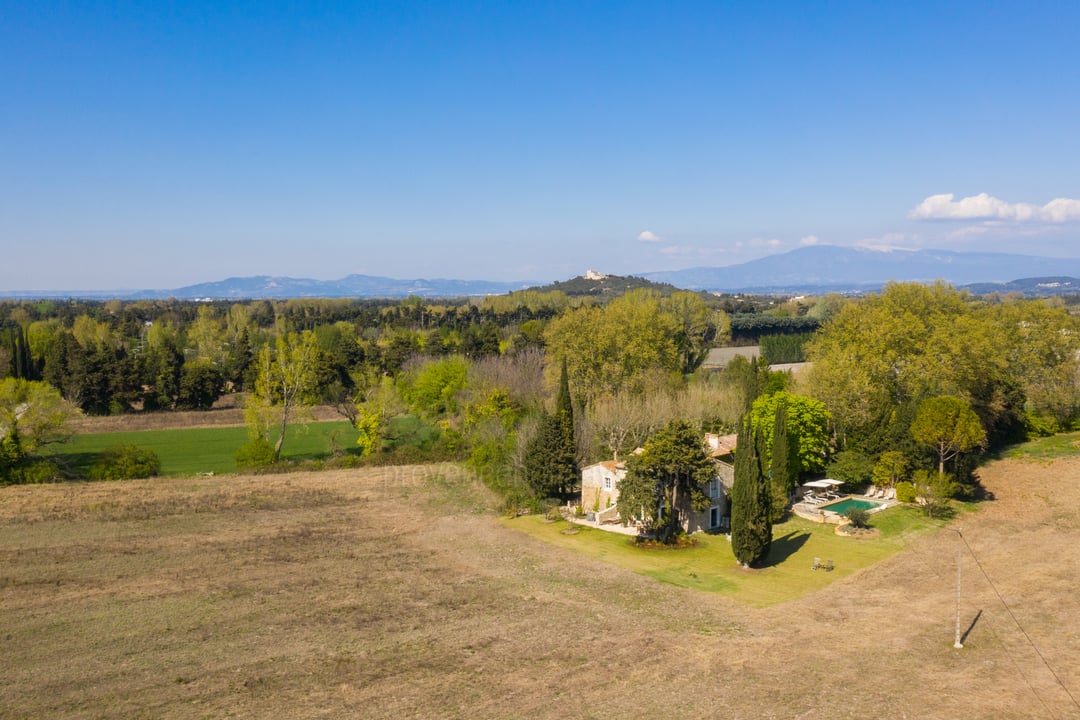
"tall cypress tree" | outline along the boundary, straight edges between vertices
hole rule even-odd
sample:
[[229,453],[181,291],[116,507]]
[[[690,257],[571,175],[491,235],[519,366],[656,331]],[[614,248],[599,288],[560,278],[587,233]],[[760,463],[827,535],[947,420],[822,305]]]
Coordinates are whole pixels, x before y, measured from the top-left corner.
[[795,477],[792,467],[787,421],[786,403],[781,402],[777,408],[774,420],[772,454],[770,462],[770,477],[771,505],[770,520],[775,523],[782,520],[790,493],[794,486]]
[[536,432],[526,446],[524,458],[524,470],[525,480],[538,498],[554,497],[567,491],[578,480],[578,469],[574,454],[567,451],[564,435],[558,416],[543,411],[540,417]]
[[738,562],[742,565],[748,567],[763,559],[768,553],[771,545],[772,527],[770,516],[770,494],[768,482],[763,471],[760,436],[746,416],[743,421],[735,456],[734,481],[732,492],[732,525],[731,534],[733,551]]
[[558,379],[558,397],[555,401],[555,419],[558,424],[558,431],[561,438],[564,455],[572,459],[573,473],[578,474],[578,442],[573,427],[573,403],[570,397],[570,381],[566,371],[566,358],[563,357],[563,370]]
[[580,472],[577,457],[572,402],[569,388],[566,364],[564,359],[554,415],[542,412],[536,434],[527,445],[524,460],[525,479],[538,497],[549,497],[569,492],[579,480]]

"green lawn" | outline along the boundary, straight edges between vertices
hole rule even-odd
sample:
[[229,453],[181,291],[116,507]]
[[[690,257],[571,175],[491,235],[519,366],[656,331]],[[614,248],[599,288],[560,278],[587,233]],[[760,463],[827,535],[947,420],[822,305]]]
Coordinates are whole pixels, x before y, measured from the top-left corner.
[[[234,455],[237,449],[248,441],[247,429],[243,427],[221,427],[147,431],[79,434],[63,445],[51,446],[48,454],[58,456],[82,473],[96,461],[99,453],[109,447],[122,444],[130,444],[156,451],[161,463],[160,476],[184,476],[207,472],[228,473],[237,471]],[[331,455],[331,436],[335,434],[337,446],[347,450],[354,447],[357,437],[355,429],[346,421],[293,425],[288,428],[282,454],[284,460],[303,460],[327,458]]]
[[1080,432],[1071,432],[1035,439],[1009,448],[1002,453],[1003,457],[1022,459],[1047,460],[1062,457],[1076,456],[1080,451]]
[[[671,584],[705,591],[729,594],[741,601],[754,606],[767,606],[787,601],[822,588],[834,581],[869,566],[898,551],[913,538],[941,526],[941,522],[928,519],[916,508],[900,506],[873,515],[871,524],[882,532],[878,539],[856,539],[836,536],[834,526],[810,522],[796,517],[774,527],[772,549],[761,569],[746,572],[737,566],[729,543],[724,535],[696,535],[698,546],[677,550],[655,550],[638,547],[629,536],[572,525],[564,521],[548,522],[536,515],[504,520],[507,526],[548,542]],[[835,570],[831,572],[811,569],[815,557],[833,561]],[[574,534],[563,533],[569,529],[580,529]]]

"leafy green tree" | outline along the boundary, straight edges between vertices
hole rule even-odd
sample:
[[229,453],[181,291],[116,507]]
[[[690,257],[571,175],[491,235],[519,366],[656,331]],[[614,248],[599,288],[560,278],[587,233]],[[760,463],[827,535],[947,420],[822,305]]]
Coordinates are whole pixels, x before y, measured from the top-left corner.
[[1063,425],[1080,412],[1080,318],[1069,314],[1064,307],[1052,307],[1042,300],[1009,300],[978,310],[979,315],[996,329],[999,351],[1006,359],[1011,373],[1021,386],[1030,410],[1052,418]]
[[486,322],[478,327],[472,325],[465,334],[462,343],[462,350],[466,357],[474,359],[500,354],[500,340],[498,328],[493,322]]
[[771,464],[775,419],[780,407],[785,408],[785,426],[788,433],[793,470],[797,479],[798,474],[817,472],[824,467],[829,446],[829,426],[831,415],[821,401],[808,397],[782,391],[759,397],[751,406],[750,419],[763,441],[764,463]]
[[194,350],[196,359],[205,361],[211,364],[224,365],[227,359],[226,330],[222,319],[218,317],[213,307],[204,305],[199,307],[195,320],[188,325],[186,333],[189,346]]
[[[675,339],[679,331],[674,317],[663,309],[660,294],[649,290],[635,290],[613,300],[605,306],[583,306],[561,314],[549,323],[544,336],[548,355],[559,364],[565,358],[571,382],[589,398],[615,393],[624,387],[639,391],[643,389],[650,373],[677,373],[680,369],[680,358]],[[553,363],[551,371],[553,377],[559,365]]]
[[960,486],[950,474],[928,471],[923,468],[914,472],[912,480],[915,488],[916,498],[925,513],[930,517],[947,517],[951,512],[949,500],[960,492]]
[[735,456],[734,481],[731,498],[731,544],[737,561],[744,567],[749,567],[766,557],[771,546],[772,531],[769,484],[765,476],[760,435],[748,417],[743,423]]
[[353,423],[358,432],[358,437],[356,442],[362,456],[371,455],[381,450],[384,419],[380,411],[367,408],[359,407]]
[[899,482],[906,478],[910,468],[910,464],[906,456],[901,451],[887,451],[880,456],[872,471],[872,481],[874,485],[881,487],[894,487]]
[[75,408],[63,398],[57,390],[46,383],[18,378],[5,378],[0,381],[0,482],[11,483],[24,481],[26,467],[33,462],[35,454],[43,445],[65,441],[69,436],[68,423],[76,413]]
[[468,361],[459,356],[425,362],[417,369],[404,373],[399,381],[400,394],[414,411],[430,417],[437,417],[457,411],[457,396],[465,387],[468,370]]
[[956,457],[960,453],[986,446],[986,433],[978,417],[969,404],[959,398],[951,396],[939,396],[924,400],[920,405],[911,429],[912,434],[916,441],[924,445],[932,447],[938,456],[938,475],[945,475],[945,462]]
[[829,477],[841,481],[851,489],[865,484],[872,475],[874,468],[874,462],[873,458],[856,449],[848,449],[836,453],[832,458],[827,467],[826,472]]
[[183,364],[183,354],[172,342],[165,342],[161,344],[151,344],[140,358],[141,370],[145,390],[143,394],[143,405],[146,410],[172,409],[179,396]]
[[725,343],[730,339],[731,331],[730,319],[724,311],[711,309],[699,293],[681,291],[672,293],[663,303],[664,310],[674,319],[676,329],[675,342],[680,360],[681,372],[685,374],[692,373],[698,369],[706,357],[710,348]]
[[967,295],[946,284],[891,283],[881,293],[844,305],[806,347],[811,365],[808,376],[812,394],[831,409],[842,443],[855,442],[864,453],[874,456],[897,447],[896,443],[908,436],[915,408],[923,398],[950,394],[967,400],[997,441],[1009,437],[1023,424],[1024,387],[1016,382],[1015,362],[1006,351],[1010,345],[1003,341],[1011,330],[1000,326]]
[[620,483],[620,493],[617,503],[621,517],[628,518],[642,514],[647,528],[655,532],[658,540],[665,543],[672,543],[683,530],[683,513],[687,505],[697,512],[706,509],[710,501],[706,492],[707,485],[716,475],[715,467],[705,450],[701,434],[692,426],[683,420],[672,420],[646,441],[642,453],[631,457],[628,463],[627,477]]
[[191,410],[209,410],[222,395],[224,391],[224,378],[220,369],[206,360],[197,360],[186,363],[181,367],[179,389],[176,405],[178,409]]
[[273,345],[263,346],[257,357],[258,372],[253,390],[249,397],[246,413],[249,428],[253,441],[260,438],[269,443],[271,427],[277,425],[278,435],[274,448],[272,462],[278,462],[285,439],[288,425],[297,409],[311,404],[315,398],[315,367],[318,351],[315,335],[310,329],[299,335],[292,333],[278,336]]

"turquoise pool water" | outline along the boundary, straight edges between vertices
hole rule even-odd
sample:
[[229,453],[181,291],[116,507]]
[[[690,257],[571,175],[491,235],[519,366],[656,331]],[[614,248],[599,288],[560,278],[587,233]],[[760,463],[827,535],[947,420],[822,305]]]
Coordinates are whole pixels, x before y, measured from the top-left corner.
[[859,508],[867,510],[873,510],[883,503],[868,500],[853,498],[848,498],[838,502],[826,505],[820,506],[821,509],[831,511],[841,515],[845,514],[849,510],[853,508]]

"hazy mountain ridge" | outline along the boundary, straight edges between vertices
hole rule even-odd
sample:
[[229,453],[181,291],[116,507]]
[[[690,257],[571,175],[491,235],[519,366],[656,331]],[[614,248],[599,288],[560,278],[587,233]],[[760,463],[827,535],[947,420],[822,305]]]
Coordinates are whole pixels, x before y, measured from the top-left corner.
[[[1080,259],[1053,258],[1001,253],[965,253],[941,250],[881,250],[814,245],[732,266],[690,268],[685,270],[641,273],[626,277],[591,272],[579,277],[542,286],[544,290],[558,289],[603,295],[652,282],[687,290],[773,294],[817,294],[827,292],[871,292],[892,280],[926,282],[940,279],[975,292],[1022,292],[1026,294],[1055,294],[1080,292]],[[0,291],[0,298],[176,299],[271,299],[325,297],[401,298],[411,295],[430,298],[476,296],[503,293],[541,286],[537,282],[440,279],[399,279],[353,273],[338,280],[327,281],[279,276],[236,277],[167,290],[118,291]]]
[[1080,276],[1080,259],[1051,258],[1001,253],[964,253],[940,250],[881,250],[832,246],[812,246],[762,258],[738,265],[712,268],[693,268],[677,271],[643,273],[643,277],[689,289],[736,291],[779,292],[871,291],[892,280],[930,282],[940,279],[959,286],[981,283],[1008,283],[1020,278]]
[[332,297],[402,298],[412,295],[423,297],[463,297],[505,293],[526,288],[532,283],[525,282],[477,281],[449,279],[398,279],[386,277],[353,274],[337,280],[328,281],[282,276],[265,276],[235,277],[166,290],[73,291],[0,291],[0,298],[155,299],[159,298],[240,300],[245,299],[272,299]]

